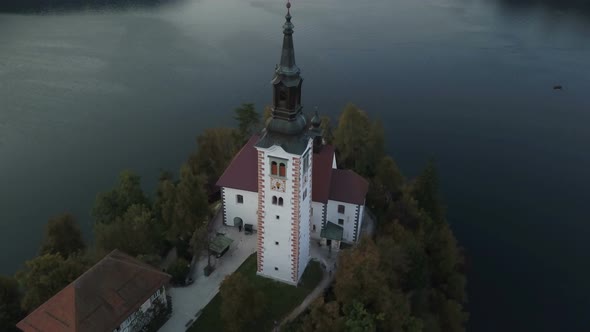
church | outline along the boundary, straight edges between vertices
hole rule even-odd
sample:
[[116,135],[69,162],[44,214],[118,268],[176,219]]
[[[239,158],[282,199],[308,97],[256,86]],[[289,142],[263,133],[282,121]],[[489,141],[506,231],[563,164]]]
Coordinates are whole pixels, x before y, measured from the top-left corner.
[[310,245],[313,240],[337,250],[342,243],[352,244],[359,240],[363,219],[368,183],[363,177],[350,170],[338,169],[334,147],[325,144],[320,127],[321,121],[317,111],[310,120],[304,115],[302,103],[302,87],[303,79],[296,64],[290,10],[291,4],[287,3],[286,21],[283,26],[283,43],[280,64],[276,66],[274,77],[271,82],[273,91],[272,102],[272,114],[261,133],[252,136],[236,155],[217,183],[222,193],[224,224],[230,226],[250,225],[257,233],[257,274],[290,284],[297,285],[310,259]]

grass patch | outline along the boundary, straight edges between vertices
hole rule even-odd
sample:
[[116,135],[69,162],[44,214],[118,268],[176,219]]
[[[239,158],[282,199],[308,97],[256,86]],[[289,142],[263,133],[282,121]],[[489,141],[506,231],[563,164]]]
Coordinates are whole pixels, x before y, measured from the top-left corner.
[[[322,278],[323,273],[319,263],[315,261],[310,261],[303,275],[298,287],[289,285],[256,275],[256,271],[257,263],[256,254],[253,254],[236,270],[247,278],[250,283],[263,292],[267,302],[267,311],[257,323],[259,330],[263,331],[270,330],[273,326],[275,320],[280,321],[290,312],[305,299],[306,296],[318,285]],[[220,315],[221,297],[219,292],[204,309],[201,315],[188,331],[190,332],[201,331],[224,331],[223,323]]]

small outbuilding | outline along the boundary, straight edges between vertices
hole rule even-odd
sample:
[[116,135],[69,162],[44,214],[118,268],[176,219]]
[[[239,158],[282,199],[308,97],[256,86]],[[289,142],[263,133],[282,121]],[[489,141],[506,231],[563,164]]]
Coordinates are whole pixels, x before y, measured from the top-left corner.
[[325,227],[321,231],[321,241],[322,245],[325,245],[332,249],[338,250],[343,237],[343,227],[342,227],[331,222],[327,222]]
[[210,253],[215,254],[218,258],[222,256],[226,253],[230,246],[233,241],[234,240],[222,234],[217,234],[215,238],[211,240],[209,247],[209,249]]

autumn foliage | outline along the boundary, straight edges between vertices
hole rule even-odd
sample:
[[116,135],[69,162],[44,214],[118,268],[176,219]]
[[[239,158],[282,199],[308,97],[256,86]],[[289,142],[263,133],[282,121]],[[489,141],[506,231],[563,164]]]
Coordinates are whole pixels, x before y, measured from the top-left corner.
[[411,181],[406,180],[401,174],[394,160],[385,154],[383,132],[378,122],[371,122],[367,114],[353,105],[348,105],[340,117],[334,140],[339,157],[339,166],[350,167],[370,180],[370,191],[367,198],[367,205],[377,217],[378,229],[374,238],[363,238],[357,246],[341,252],[332,291],[316,301],[307,312],[291,330],[306,331],[358,331],[457,332],[464,331],[468,316],[464,307],[466,303],[465,282],[462,253],[445,217],[445,209],[440,198],[436,170],[433,162],[429,163],[420,176]]

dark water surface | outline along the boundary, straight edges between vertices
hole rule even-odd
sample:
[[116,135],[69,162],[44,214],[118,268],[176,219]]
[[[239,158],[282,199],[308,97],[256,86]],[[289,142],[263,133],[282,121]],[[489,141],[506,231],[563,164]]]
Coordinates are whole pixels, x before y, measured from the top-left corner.
[[[297,59],[305,77],[304,102],[308,112],[316,106],[324,114],[336,116],[347,102],[353,101],[385,123],[389,151],[409,177],[415,175],[431,155],[437,159],[452,226],[469,259],[470,331],[586,331],[590,329],[590,219],[588,215],[590,175],[590,18],[567,7],[513,6],[508,1],[480,0],[367,0],[296,0],[293,10]],[[12,273],[27,259],[35,256],[47,218],[67,210],[78,216],[88,237],[91,229],[90,211],[96,192],[110,188],[120,170],[130,168],[143,175],[145,190],[153,191],[160,168],[177,170],[194,146],[195,136],[207,127],[232,125],[231,110],[242,102],[251,101],[261,106],[270,102],[270,78],[279,56],[284,9],[283,1],[189,0],[158,8],[23,16],[0,14],[0,273]],[[556,83],[565,86],[563,91],[551,90]]]

